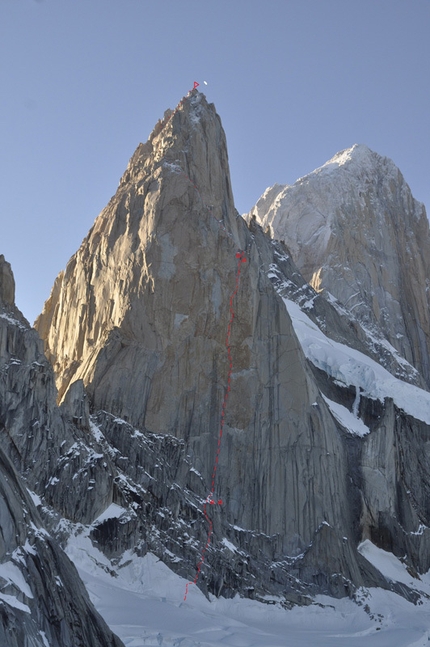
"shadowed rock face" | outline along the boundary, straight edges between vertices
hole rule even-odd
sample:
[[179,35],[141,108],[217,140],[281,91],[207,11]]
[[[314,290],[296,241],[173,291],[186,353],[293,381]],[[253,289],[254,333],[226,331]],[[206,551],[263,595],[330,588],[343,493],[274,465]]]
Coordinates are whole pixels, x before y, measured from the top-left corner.
[[45,529],[30,497],[18,475],[4,453],[0,449],[0,585],[2,595],[0,605],[0,644],[6,647],[21,647],[25,645],[44,646],[47,642],[56,647],[75,647],[79,645],[94,645],[100,647],[122,647],[122,642],[114,636],[92,605],[75,568],[58,545]]
[[[381,402],[377,414],[366,397],[361,399],[362,413],[374,421],[369,437],[355,439],[332,415],[322,395],[354,408],[351,384],[340,385],[307,362],[281,297],[295,300],[330,337],[372,355],[366,330],[321,297],[306,283],[284,246],[271,241],[254,221],[247,227],[233,207],[225,138],[215,107],[195,90],[157,125],[148,142],[137,147],[116,193],[58,279],[36,325],[55,370],[62,407],[58,417],[72,422],[82,448],[50,469],[58,480],[56,488],[47,487],[54,508],[75,521],[94,519],[112,500],[128,510],[128,516],[96,525],[91,534],[107,555],[116,557],[127,549],[152,550],[178,572],[191,580],[208,531],[201,507],[210,490],[229,366],[226,344],[227,325],[234,310],[231,339],[232,374],[214,496],[223,500],[222,506],[210,506],[215,530],[198,585],[215,594],[260,596],[271,592],[302,603],[312,593],[352,594],[358,585],[392,586],[357,552],[358,541],[369,536],[403,554],[420,570],[429,566],[429,534],[423,529],[419,548],[415,530],[428,522],[427,495],[428,467],[424,460],[415,478],[420,496],[409,496],[404,460],[406,446],[411,461],[421,453],[429,427],[399,413],[391,402]],[[93,486],[82,496],[82,504],[67,489],[73,463],[85,474],[81,454],[92,455],[102,456],[91,462]],[[235,299],[238,249],[246,254]],[[381,473],[385,495],[372,491]],[[390,370],[396,372],[396,359],[387,360]],[[224,537],[238,550],[225,548]],[[87,393],[92,417],[88,419]],[[386,460],[378,459],[383,447]]]
[[[48,643],[54,647],[73,647],[91,645],[98,647],[122,647],[122,642],[115,637],[94,608],[75,568],[60,547],[53,531],[60,514],[71,517],[92,518],[97,510],[94,505],[104,508],[102,469],[100,474],[101,494],[97,502],[83,499],[87,486],[84,478],[71,489],[73,474],[67,455],[80,442],[80,455],[75,457],[75,468],[82,469],[91,452],[82,441],[83,432],[73,426],[70,416],[62,415],[56,404],[56,392],[52,368],[44,357],[42,341],[14,305],[12,290],[6,294],[3,281],[0,308],[0,617],[0,644],[5,647],[43,647]],[[44,504],[54,506],[46,519],[41,519],[41,501],[35,492],[42,496]],[[5,273],[9,287],[14,285],[12,272],[7,263]],[[62,480],[55,478],[56,470],[65,471]]]
[[428,389],[430,385],[430,239],[429,226],[424,206],[415,200],[402,175],[393,162],[361,145],[355,146],[339,153],[319,169],[299,180],[292,186],[275,185],[266,191],[251,211],[264,227],[270,226],[276,238],[284,240],[303,275],[317,290],[330,292],[361,322],[371,329],[377,337],[382,336],[422,374]]

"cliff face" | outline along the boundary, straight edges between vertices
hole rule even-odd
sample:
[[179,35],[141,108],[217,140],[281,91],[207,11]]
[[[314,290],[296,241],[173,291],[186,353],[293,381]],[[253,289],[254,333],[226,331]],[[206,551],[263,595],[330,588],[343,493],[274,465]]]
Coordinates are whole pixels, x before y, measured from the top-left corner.
[[[202,543],[206,526],[200,507],[209,492],[230,365],[225,341],[237,276],[238,249],[246,255],[234,303],[234,320],[230,340],[233,369],[215,492],[224,502],[222,508],[214,510],[215,544],[226,535],[242,546],[252,543],[248,567],[262,587],[266,565],[288,554],[293,561],[305,548],[309,549],[326,521],[335,538],[348,517],[337,479],[346,480],[346,462],[336,426],[325,406],[313,406],[320,397],[294,333],[287,311],[262,268],[269,267],[279,253],[258,229],[252,234],[233,208],[224,135],[213,106],[207,104],[203,96],[194,92],[164,124],[159,124],[147,144],[138,147],[113,199],[96,221],[91,232],[56,283],[37,325],[57,372],[60,393],[73,379],[83,378],[94,411],[104,410],[143,430],[180,438],[188,469],[177,465],[171,477],[175,485],[173,517],[191,520],[196,508],[200,510],[193,532]],[[208,580],[212,590],[233,592],[234,586],[243,591],[253,583],[249,573],[238,578],[232,561],[224,557],[222,569],[213,568]],[[198,549],[193,552],[186,547],[188,561],[181,566],[183,574],[192,577]],[[288,581],[284,565],[272,568],[277,589]],[[173,506],[172,493],[160,495],[167,507]],[[111,423],[100,428],[112,440]],[[123,454],[132,452],[129,440]],[[141,488],[146,478],[143,473],[139,478]],[[257,558],[262,549],[268,558]],[[214,567],[220,558],[213,552]]]
[[252,211],[264,227],[271,226],[275,237],[285,241],[303,275],[317,290],[330,292],[343,304],[348,311],[379,338],[383,337],[410,363],[418,370],[428,388],[430,384],[430,317],[429,313],[430,241],[429,226],[424,207],[414,199],[402,175],[392,161],[373,152],[366,147],[357,145],[338,154],[320,168],[289,186],[276,185],[265,192]]

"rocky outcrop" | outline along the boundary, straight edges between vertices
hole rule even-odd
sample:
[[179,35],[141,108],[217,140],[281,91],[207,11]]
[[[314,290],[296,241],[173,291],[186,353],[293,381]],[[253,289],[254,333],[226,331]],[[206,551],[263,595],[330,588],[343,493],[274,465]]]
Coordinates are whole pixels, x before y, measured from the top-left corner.
[[[377,359],[377,347],[369,348],[369,333],[334,299],[329,303],[306,283],[286,248],[273,242],[253,220],[246,226],[233,207],[225,138],[218,115],[202,94],[194,91],[157,125],[148,142],[137,147],[116,193],[58,279],[36,325],[55,370],[60,397],[76,428],[88,434],[87,446],[96,447],[109,476],[95,466],[82,505],[68,514],[93,521],[91,535],[108,556],[116,559],[125,549],[154,552],[191,581],[209,532],[202,508],[210,490],[213,470],[217,464],[214,498],[223,503],[209,506],[214,530],[198,586],[218,595],[282,595],[290,602],[304,601],[311,594],[353,595],[358,585],[392,586],[356,550],[361,539],[369,536],[403,554],[418,571],[429,567],[428,511],[426,504],[427,463],[423,461],[416,477],[421,492],[417,500],[407,493],[404,456],[417,457],[428,426],[380,398],[378,415],[370,406],[374,395],[330,375],[330,361],[322,370],[306,356],[283,299],[292,299],[316,326],[338,342]],[[353,437],[335,415],[326,398],[342,403],[352,416],[364,416],[368,406],[375,418],[369,438],[378,437],[378,448],[398,442],[394,455],[387,450],[385,463],[374,456],[370,439]],[[420,384],[419,373],[387,345],[385,362],[394,373],[401,369],[410,382]],[[112,501],[123,508],[123,514],[97,523],[97,510]],[[387,496],[374,495],[372,485],[383,472]],[[68,495],[60,489],[54,504],[59,509]],[[420,551],[412,537],[423,526]],[[57,466],[52,473],[60,480],[65,471]],[[221,426],[223,434],[219,457],[217,449]]]
[[429,226],[424,206],[415,200],[402,175],[392,161],[375,153],[364,146],[355,146],[339,153],[319,169],[300,179],[292,186],[275,185],[266,191],[251,212],[264,227],[271,227],[276,238],[284,240],[304,277],[316,290],[329,292],[378,339],[384,338],[411,364],[418,370],[428,388],[430,384],[430,317],[429,313],[430,249]]
[[[121,647],[121,641],[114,636],[92,605],[75,568],[68,558],[44,527],[35,507],[39,503],[36,496],[31,497],[8,459],[0,448],[0,519],[1,529],[0,552],[0,643],[5,647],[44,647],[48,644],[54,647],[72,647],[90,645],[101,647]],[[4,434],[4,429],[0,428],[0,433]]]
[[7,306],[14,304],[15,300],[15,283],[13,274],[11,268],[10,264],[6,261],[2,253],[0,256],[0,303],[1,303]]

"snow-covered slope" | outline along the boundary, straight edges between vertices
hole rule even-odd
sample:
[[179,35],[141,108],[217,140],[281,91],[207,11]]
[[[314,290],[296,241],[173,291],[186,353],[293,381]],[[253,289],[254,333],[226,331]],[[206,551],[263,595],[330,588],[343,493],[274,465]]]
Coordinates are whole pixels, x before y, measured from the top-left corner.
[[356,389],[357,397],[353,407],[357,413],[361,394],[366,397],[384,402],[386,398],[391,398],[399,409],[401,409],[411,417],[430,425],[430,393],[425,390],[394,377],[377,362],[359,351],[337,342],[325,335],[321,330],[297,304],[290,300],[283,299],[292,320],[294,329],[306,356],[314,365],[323,371],[334,380],[346,386],[352,385]]
[[363,556],[387,577],[398,583],[403,583],[420,592],[418,604],[413,604],[393,593],[376,589],[362,589],[358,592],[355,601],[317,596],[310,606],[285,609],[276,597],[267,597],[266,604],[237,597],[228,600],[211,596],[207,598],[194,586],[185,603],[183,599],[186,581],[173,573],[151,553],[139,558],[131,551],[123,556],[119,562],[110,561],[91,544],[84,527],[73,531],[67,545],[67,552],[76,565],[94,604],[111,628],[128,647],[283,647],[362,647],[364,643],[369,647],[427,647],[430,636],[428,617],[430,610],[430,573],[418,579],[411,576],[404,565],[393,554],[380,550],[368,540],[359,546]]

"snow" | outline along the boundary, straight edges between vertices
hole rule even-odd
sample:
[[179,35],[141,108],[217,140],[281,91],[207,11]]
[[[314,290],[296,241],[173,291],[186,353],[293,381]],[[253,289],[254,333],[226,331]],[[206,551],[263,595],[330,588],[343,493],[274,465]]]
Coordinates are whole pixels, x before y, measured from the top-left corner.
[[49,533],[48,532],[45,528],[41,527],[37,527],[31,520],[30,523],[30,528],[32,529],[34,536],[38,538],[43,540],[50,537]]
[[31,613],[30,608],[25,604],[21,602],[15,597],[13,596],[0,593],[0,602],[6,603],[8,605],[26,613]]
[[171,163],[164,161],[163,163],[163,167],[164,167],[175,173],[183,174],[182,173],[184,172],[179,164]]
[[28,554],[30,554],[36,557],[37,553],[35,549],[34,546],[31,545],[27,539],[23,547],[21,548]]
[[373,151],[363,144],[355,144],[351,147],[343,150],[335,154],[332,158],[309,174],[297,180],[296,184],[305,181],[317,175],[338,172],[343,166],[344,169],[351,168],[351,172],[356,176],[370,175],[374,174],[378,166],[382,166],[386,180],[397,177],[398,169],[392,160]]
[[323,395],[324,400],[328,406],[332,414],[340,424],[352,434],[358,436],[362,437],[370,433],[370,429],[363,423],[361,419],[357,417],[345,407],[331,400]]
[[413,577],[409,574],[405,565],[395,556],[391,553],[377,547],[369,540],[364,540],[358,547],[359,552],[387,578],[392,581],[401,582],[412,588],[421,590],[425,593],[430,593],[430,576],[425,577],[423,581]]
[[27,490],[35,506],[37,507],[43,504],[39,496],[35,493],[27,488]]
[[105,439],[101,431],[97,425],[90,419],[89,424],[91,432],[93,436],[97,442],[100,442]]
[[5,319],[7,322],[19,327],[21,329],[26,330],[27,328],[21,322],[9,315],[3,312],[1,313],[0,314],[0,318]]
[[[419,374],[416,368],[405,359],[383,336],[381,332],[374,327],[372,328],[362,321],[360,321],[360,327],[364,330],[372,348],[374,349],[380,347],[384,348],[395,360],[398,364],[402,366],[408,375],[412,377],[418,378]],[[348,315],[348,311],[327,289],[323,292],[325,297],[342,316]],[[350,296],[350,298],[357,296],[358,293]],[[401,337],[403,335],[397,335],[397,337]],[[352,312],[350,308],[349,313]]]
[[291,318],[294,329],[306,356],[315,366],[326,372],[329,376],[347,386],[354,386],[358,389],[367,397],[383,401],[387,398],[392,398],[397,407],[414,418],[430,424],[430,393],[394,377],[378,363],[359,351],[328,338],[308,316],[293,301],[283,298],[284,302]]
[[232,552],[237,552],[237,549],[235,545],[230,542],[227,538],[223,538],[222,540],[222,544]]
[[97,525],[102,523],[108,519],[118,518],[128,511],[124,508],[114,503],[111,503],[106,510],[102,513],[94,520],[93,525]]
[[1,578],[14,585],[25,595],[29,598],[34,598],[30,588],[25,579],[20,569],[13,562],[9,561],[4,563],[0,564],[0,578]]
[[42,638],[44,647],[50,647],[49,642],[46,636],[45,632],[41,631],[39,631],[39,634]]
[[[150,553],[140,558],[128,550],[117,565],[113,565],[91,542],[85,532],[69,538],[66,551],[77,567],[93,602],[110,627],[128,647],[266,647],[362,647],[365,641],[366,647],[428,647],[430,601],[424,598],[422,604],[413,605],[394,593],[376,589],[360,590],[358,604],[348,599],[337,600],[324,596],[317,596],[315,603],[307,607],[297,607],[288,611],[282,608],[276,598],[270,597],[270,604],[238,598],[228,599],[211,597],[208,601],[196,586],[190,586],[187,601],[183,601],[186,580],[173,573],[167,566]],[[366,559],[374,560],[376,566],[398,578],[406,577],[404,566],[399,563],[393,573],[386,564],[396,564],[395,556],[382,557],[379,550],[365,542],[359,547]],[[430,575],[425,575],[418,583],[424,592],[430,592]]]
[[331,171],[339,169],[339,167],[344,166],[349,163],[354,162],[358,164],[361,168],[372,167],[374,164],[373,159],[378,156],[370,150],[367,146],[356,144],[349,148],[341,151],[335,154],[333,157],[320,167],[314,171],[314,173],[322,171]]
[[201,100],[203,95],[197,92],[190,100],[190,106],[191,108],[189,113],[189,117],[192,127],[196,127],[200,123],[203,112],[203,108],[201,104]]

